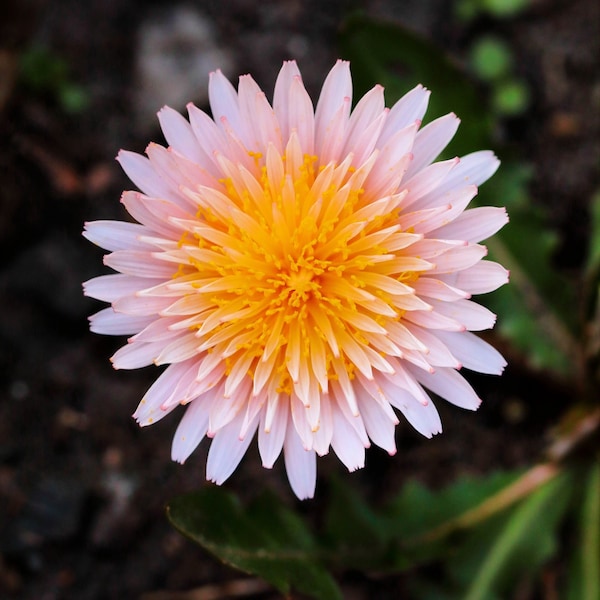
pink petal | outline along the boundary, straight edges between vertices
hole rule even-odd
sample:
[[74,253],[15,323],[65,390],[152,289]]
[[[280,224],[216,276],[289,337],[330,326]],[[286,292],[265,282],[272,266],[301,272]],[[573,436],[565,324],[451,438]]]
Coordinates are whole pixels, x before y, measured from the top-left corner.
[[158,342],[146,343],[133,341],[120,348],[111,358],[114,369],[135,369],[147,366],[153,364],[163,347],[163,342]]
[[441,366],[459,369],[462,365],[450,351],[440,338],[437,329],[434,334],[432,331],[422,328],[413,324],[407,323],[407,326],[416,337],[417,337],[427,346],[428,350],[426,357],[428,363],[435,367]]
[[181,230],[170,223],[168,220],[172,213],[170,209],[175,206],[170,202],[150,198],[139,193],[130,191],[122,194],[121,201],[129,213],[138,221],[147,227],[151,231],[145,230],[146,235],[154,232],[169,239],[179,239],[181,236]]
[[187,409],[178,426],[172,441],[171,459],[182,464],[185,462],[206,435],[208,424],[208,413],[207,400],[203,398],[197,398],[188,405]]
[[283,137],[284,141],[295,131],[297,133],[302,153],[312,155],[314,151],[315,123],[313,104],[302,82],[301,78],[297,75],[292,82],[289,94],[289,105],[287,111],[288,135]]
[[296,433],[293,425],[289,420],[284,445],[284,455],[285,463],[288,479],[293,491],[299,499],[313,498],[316,484],[316,455],[314,450],[305,450],[298,435]]
[[325,165],[331,162],[340,162],[343,157],[342,151],[348,120],[350,114],[351,106],[350,98],[346,97],[343,101],[338,110],[324,128],[325,135],[320,135],[320,129],[316,131],[317,137],[315,147],[315,151],[319,159],[320,164]]
[[133,250],[120,250],[104,256],[104,264],[119,272],[145,278],[171,278],[177,269],[171,263],[159,260],[153,256],[153,253]]
[[116,158],[129,178],[142,192],[148,196],[157,198],[172,199],[177,194],[177,190],[172,188],[156,173],[149,160],[143,156],[133,152],[121,150]]
[[438,194],[444,194],[456,188],[462,188],[468,185],[479,186],[493,175],[499,166],[500,162],[491,151],[479,151],[461,157],[460,162],[443,182],[437,190]]
[[155,317],[138,316],[136,317],[115,312],[111,306],[96,313],[89,318],[90,324],[90,330],[95,333],[107,335],[131,335],[137,333],[153,321]]
[[420,433],[427,438],[442,432],[442,426],[440,418],[434,403],[430,401],[425,404],[419,401],[406,390],[398,388],[394,392],[390,394],[390,403],[400,410],[409,423]]
[[366,179],[364,187],[370,199],[374,200],[396,192],[398,185],[403,178],[407,168],[412,159],[411,151],[419,123],[414,123],[396,132],[380,150],[376,163]]
[[276,148],[280,154],[283,150],[281,134],[276,116],[264,93],[250,75],[245,75],[240,78],[238,94],[241,118],[246,123],[250,133],[247,148],[262,152],[271,142]]
[[455,405],[470,410],[476,410],[481,403],[473,389],[461,375],[456,370],[449,368],[439,368],[432,374],[425,371],[419,370],[412,366],[408,368],[413,374],[417,380],[430,390]]
[[369,438],[378,446],[384,449],[391,455],[396,454],[395,433],[395,428],[397,421],[390,419],[388,414],[383,410],[379,404],[375,402],[364,392],[360,394],[357,393],[359,410]]
[[170,147],[189,159],[199,164],[205,166],[207,157],[206,154],[201,148],[189,122],[178,112],[165,105],[158,113],[158,118],[166,140]]
[[190,363],[181,363],[170,365],[157,379],[147,391],[138,406],[133,416],[141,426],[146,426],[154,423],[161,419],[172,411],[178,404],[173,404],[167,409],[161,408],[166,401],[173,392],[181,378],[190,367]]
[[[434,267],[428,273],[429,275],[440,274],[467,269],[481,260],[487,253],[487,247],[474,244],[452,248],[434,259]],[[463,289],[458,284],[456,288]]]
[[470,294],[481,294],[490,292],[495,290],[508,282],[509,276],[509,272],[499,264],[492,261],[483,260],[469,268],[459,272],[443,274],[438,276],[441,280]]
[[[324,144],[326,139],[330,134],[329,130],[330,124],[336,115],[344,105],[348,106],[348,114],[352,99],[352,82],[350,74],[349,62],[338,60],[325,79],[317,105],[315,113],[315,129],[316,133],[315,146],[317,154],[321,157],[320,151]],[[322,158],[320,164],[324,164]]]
[[494,234],[508,222],[508,216],[504,208],[490,207],[480,207],[468,210],[459,216],[451,223],[429,233],[430,237],[437,237],[445,239],[459,239],[468,241],[472,243],[478,243],[488,238]]
[[[402,203],[404,210],[415,203],[419,199],[437,189],[440,184],[456,166],[460,160],[452,159],[432,164],[419,171],[412,177],[405,179],[402,184],[402,188],[407,190],[408,192]],[[419,205],[419,210],[426,207]]]
[[157,296],[144,296],[132,294],[121,297],[112,303],[115,311],[135,316],[148,316],[157,315],[173,303],[173,298]]
[[159,365],[179,362],[184,361],[199,355],[199,341],[194,332],[189,333],[182,333],[169,343],[165,345],[165,341],[161,339],[162,347],[160,352],[156,357],[155,364]]
[[[385,103],[382,85],[377,85],[364,95],[353,110],[348,123],[347,134],[344,147],[344,154],[352,152],[361,147],[357,142],[370,125],[385,113]],[[374,147],[377,138],[377,135],[372,147]]]
[[96,277],[83,283],[84,295],[107,302],[112,302],[126,295],[132,294],[146,287],[159,284],[161,280],[157,279],[152,282],[145,278],[140,278],[128,275],[118,274],[112,274]]
[[[218,163],[215,157],[215,153],[226,154],[228,149],[228,144],[227,139],[224,133],[206,113],[192,104],[188,104],[187,107],[190,120],[190,125],[198,143],[207,159],[208,163],[203,163],[210,172],[215,175],[218,169]],[[211,169],[209,165],[213,165]]]
[[431,303],[436,311],[440,314],[455,320],[460,323],[467,329],[473,331],[479,331],[492,328],[496,320],[496,315],[483,306],[467,299],[462,299],[452,302],[445,302],[431,299]]
[[360,440],[356,432],[339,409],[333,408],[333,434],[331,442],[331,446],[340,460],[347,468],[351,472],[364,467],[365,453],[365,446]]
[[249,147],[246,143],[248,139],[248,130],[246,125],[243,121],[240,112],[238,99],[238,95],[234,87],[220,70],[211,73],[209,79],[209,100],[213,118],[216,123],[225,131],[224,118],[237,136]]
[[146,243],[139,241],[140,237],[148,234],[148,230],[144,226],[134,223],[118,221],[101,220],[101,221],[86,222],[83,236],[93,243],[107,250],[112,251],[128,249],[150,249],[151,247]]
[[273,97],[273,109],[280,125],[282,137],[284,143],[288,140],[291,132],[290,120],[289,116],[291,104],[291,92],[292,84],[297,77],[302,88],[303,86],[301,76],[296,61],[284,61],[276,80]]
[[453,301],[461,298],[465,298],[469,296],[466,292],[453,287],[441,280],[436,278],[422,276],[417,281],[412,284],[415,291],[418,295],[445,301]]
[[458,128],[460,121],[453,113],[451,113],[434,120],[423,128],[419,132],[416,136],[413,148],[414,159],[407,173],[407,179],[428,165],[439,155],[452,139]]
[[211,444],[208,455],[206,469],[206,479],[220,485],[229,478],[240,462],[252,440],[258,424],[258,418],[256,418],[253,424],[249,427],[248,434],[241,441],[239,434],[242,424],[244,416],[243,411],[232,421],[217,432]]
[[320,408],[320,419],[318,431],[313,432],[313,448],[319,456],[324,456],[329,452],[333,431],[332,401],[329,395],[326,392],[323,396]]
[[383,147],[390,139],[394,135],[399,131],[418,121],[421,122],[427,109],[430,93],[431,92],[421,85],[418,85],[397,101],[390,110],[385,126],[377,145],[378,148]]
[[274,414],[272,422],[268,431],[266,427],[266,409],[262,410],[260,421],[258,437],[258,444],[263,466],[266,468],[271,468],[281,452],[286,435],[289,411],[289,404],[287,399],[281,399],[278,403]]
[[475,335],[468,332],[459,333],[445,332],[437,332],[436,334],[445,344],[456,358],[462,363],[464,367],[477,372],[495,375],[500,375],[503,371],[507,363],[500,353],[489,344]]

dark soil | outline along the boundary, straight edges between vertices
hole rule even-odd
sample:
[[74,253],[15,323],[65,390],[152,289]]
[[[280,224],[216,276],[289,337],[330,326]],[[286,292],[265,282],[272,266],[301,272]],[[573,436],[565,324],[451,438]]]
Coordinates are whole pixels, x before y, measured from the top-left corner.
[[[228,569],[177,534],[165,520],[164,505],[173,495],[202,486],[207,446],[203,444],[183,467],[170,462],[170,443],[177,416],[141,431],[129,416],[158,372],[152,368],[131,372],[114,372],[107,360],[123,340],[98,337],[88,332],[87,316],[101,307],[81,294],[81,282],[102,272],[101,252],[80,237],[83,221],[101,218],[125,218],[118,197],[130,184],[112,159],[120,147],[142,151],[150,140],[162,141],[156,122],[140,95],[139,52],[144,24],[169,21],[175,3],[157,0],[7,1],[0,18],[0,290],[0,597],[60,600],[279,597],[266,586]],[[449,4],[440,0],[400,2],[388,0],[346,2],[230,0],[186,4],[209,25],[211,47],[222,48],[232,76],[250,71],[269,94],[283,58],[297,57],[312,96],[337,56],[335,42],[340,22],[355,7],[370,15],[394,19],[422,32],[462,60],[468,40],[480,30],[497,29],[512,43],[520,73],[533,86],[533,105],[524,117],[504,125],[505,141],[520,149],[534,167],[533,200],[546,207],[561,236],[556,263],[573,275],[580,269],[589,234],[588,202],[598,187],[600,81],[598,76],[599,10],[593,0],[533,0],[531,10],[500,24],[483,19],[467,30],[451,20]],[[546,374],[533,372],[506,348],[511,365],[502,379],[473,378],[485,402],[476,416],[440,405],[445,433],[428,442],[404,424],[399,427],[397,457],[370,449],[366,470],[349,476],[334,458],[322,460],[316,500],[301,506],[306,515],[320,510],[332,472],[355,483],[376,503],[414,476],[436,488],[460,473],[478,473],[532,463],[543,453],[546,431],[564,411],[570,395]],[[33,45],[42,45],[68,64],[69,78],[88,91],[89,107],[70,115],[51,86],[36,87],[18,76],[18,59]],[[226,486],[246,497],[268,485],[293,504],[281,463],[271,471],[263,470],[253,449]],[[347,598],[398,598],[403,588],[402,576],[380,579],[341,574]],[[165,104],[171,83],[154,89],[150,102],[154,110]],[[186,99],[202,104],[205,91],[199,87],[198,96]],[[176,591],[197,589],[194,595],[178,595]]]

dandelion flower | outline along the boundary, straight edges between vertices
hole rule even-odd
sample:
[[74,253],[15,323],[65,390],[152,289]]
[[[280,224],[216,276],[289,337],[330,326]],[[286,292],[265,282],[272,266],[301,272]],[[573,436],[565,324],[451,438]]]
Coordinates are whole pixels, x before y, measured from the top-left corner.
[[433,162],[456,132],[460,120],[452,113],[421,127],[430,92],[418,85],[391,108],[385,108],[383,87],[375,86],[352,108],[352,82],[348,62],[338,61],[326,78],[315,109],[305,88],[296,62],[285,62],[276,81],[272,106],[250,75],[241,76],[237,91],[220,71],[212,73],[208,89],[212,118],[192,104],[188,106],[189,121],[167,106],[157,114],[169,147],[150,143],[144,156],[122,150],[117,159],[139,191],[125,191],[121,201],[136,223],[113,221],[87,222],[84,236],[109,252],[103,262],[118,273],[97,277],[83,284],[87,295],[111,304],[90,318],[92,332],[130,337],[111,359],[115,369],[133,369],[152,364],[168,365],[144,396],[133,417],[143,426],[156,422],[181,405],[186,406],[172,443],[172,459],[183,463],[205,436],[211,439],[205,476],[220,485],[233,473],[255,435],[263,466],[270,469],[282,451],[291,488],[300,499],[314,496],[317,458],[332,449],[350,472],[362,467],[371,441],[393,455],[399,412],[426,438],[441,432],[440,419],[428,391],[462,408],[476,410],[481,400],[458,371],[462,367],[484,373],[501,374],[506,362],[496,350],[471,332],[493,328],[496,315],[470,299],[472,294],[487,293],[506,283],[508,274],[500,264],[484,260],[487,248],[480,243],[508,222],[504,208],[465,208],[500,164],[491,151],[481,151],[456,159]]

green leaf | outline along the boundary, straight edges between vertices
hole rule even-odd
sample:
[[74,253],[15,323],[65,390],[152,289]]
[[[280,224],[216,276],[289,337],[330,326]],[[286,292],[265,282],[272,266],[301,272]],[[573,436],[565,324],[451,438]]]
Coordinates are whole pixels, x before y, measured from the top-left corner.
[[487,600],[493,598],[504,598],[514,590],[514,585],[525,577],[532,577],[547,560],[553,556],[557,548],[557,528],[569,502],[572,482],[568,476],[562,475],[550,481],[506,514],[476,529],[449,564],[450,571],[455,579],[465,585],[463,600]]
[[345,484],[338,478],[334,478],[330,485],[331,495],[325,518],[325,540],[334,561],[348,568],[366,569],[371,568],[382,569],[390,532],[386,530],[385,523],[380,514],[376,513],[353,488]]
[[341,593],[334,580],[321,563],[317,546],[305,523],[273,495],[266,492],[244,509],[236,497],[220,488],[208,487],[202,490],[175,498],[167,508],[168,518],[178,530],[226,563],[241,570],[261,577],[285,594],[295,590],[313,598],[325,600],[341,598]]
[[576,547],[570,569],[568,581],[568,591],[567,596],[568,600],[579,600],[585,598],[600,598],[600,462],[595,462],[590,470],[586,483],[583,501],[581,507],[579,533],[581,537],[581,543]]
[[490,498],[505,489],[517,479],[520,473],[510,472],[506,473],[495,473],[481,478],[463,477],[440,491],[432,492],[417,482],[410,482],[405,485],[401,493],[389,506],[385,513],[386,529],[396,542],[389,554],[391,565],[397,569],[405,569],[415,565],[445,559],[454,552],[464,535],[460,527],[455,527],[456,520],[485,503]]
[[412,481],[406,484],[397,498],[390,504],[385,513],[387,520],[386,528],[406,540],[413,538],[426,537],[430,531],[439,527],[481,504],[490,497],[509,485],[517,479],[521,472],[498,472],[481,478],[469,477],[463,477],[440,491],[432,492],[419,483]]
[[590,233],[590,239],[587,262],[586,269],[588,273],[599,272],[600,270],[600,190],[593,195],[590,207],[591,226]]
[[488,143],[492,128],[492,121],[481,100],[481,92],[460,68],[451,62],[443,52],[429,41],[398,25],[355,16],[346,21],[341,32],[339,42],[342,56],[351,61],[356,98],[376,84],[382,84],[386,90],[386,101],[389,106],[419,83],[432,90],[426,119],[430,120],[454,111],[462,120],[460,133],[449,146],[444,156],[452,156],[466,154]]

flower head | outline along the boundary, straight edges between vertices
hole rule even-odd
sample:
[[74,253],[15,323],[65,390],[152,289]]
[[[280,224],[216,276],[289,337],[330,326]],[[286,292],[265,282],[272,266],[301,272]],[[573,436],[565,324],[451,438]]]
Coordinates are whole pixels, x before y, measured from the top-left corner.
[[218,71],[210,75],[209,94],[213,119],[190,103],[189,121],[171,109],[163,108],[158,115],[169,148],[150,143],[146,157],[122,150],[117,160],[140,191],[125,191],[121,201],[137,223],[98,221],[86,224],[85,237],[109,251],[103,262],[117,272],[87,281],[85,294],[112,304],[91,317],[92,332],[132,337],[111,359],[116,369],[130,369],[152,364],[168,366],[144,396],[134,415],[142,427],[157,421],[182,404],[187,407],[173,440],[172,458],[183,463],[205,436],[212,438],[207,465],[207,478],[220,484],[232,474],[256,433],[263,466],[270,468],[283,450],[290,485],[301,499],[314,495],[317,456],[333,450],[350,471],[361,468],[371,441],[393,455],[397,410],[427,438],[441,431],[441,422],[427,390],[463,408],[476,409],[481,401],[458,371],[461,367],[499,375],[506,363],[496,350],[470,332],[492,328],[496,317],[469,297],[491,291],[507,282],[507,271],[497,263],[483,260],[487,249],[479,243],[507,223],[505,209],[488,207],[465,210],[480,185],[494,173],[499,163],[491,152],[484,151],[441,162],[433,162],[456,132],[460,120],[451,113],[420,128],[430,93],[419,85],[389,109],[385,108],[383,88],[377,85],[351,109],[352,85],[348,62],[338,61],[326,78],[315,110],[294,62],[285,62],[276,81],[272,107],[250,75],[240,77],[238,90]]

